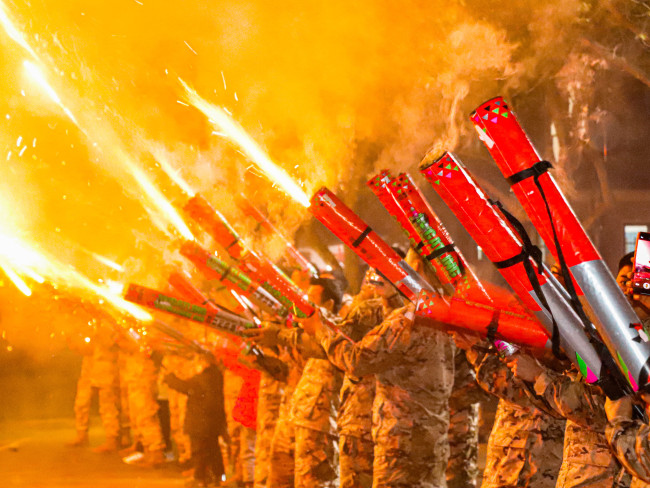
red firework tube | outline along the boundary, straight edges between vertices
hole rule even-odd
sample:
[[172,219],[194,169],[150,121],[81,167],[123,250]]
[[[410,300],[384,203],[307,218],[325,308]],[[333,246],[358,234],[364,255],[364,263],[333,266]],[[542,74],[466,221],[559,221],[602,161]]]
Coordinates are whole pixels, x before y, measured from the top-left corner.
[[310,209],[313,215],[320,221],[344,243],[354,251],[368,264],[379,271],[398,288],[401,293],[411,301],[415,301],[422,290],[435,291],[415,271],[410,268],[394,250],[377,235],[374,231],[327,188],[322,188],[312,196]]
[[138,285],[130,284],[125,295],[125,300],[156,310],[162,311],[197,322],[202,323],[217,330],[235,335],[241,335],[241,330],[257,327],[254,323],[236,315],[222,310],[215,306],[210,308],[184,300],[180,298]]
[[[379,174],[370,180],[368,184],[391,215],[396,218],[414,247],[427,262],[431,259],[435,265],[434,270],[442,283],[450,283],[456,293],[470,295],[478,302],[489,303],[521,315],[527,315],[527,311],[512,294],[495,286],[491,286],[489,291],[473,272],[467,261],[459,250],[455,248],[448,232],[429,204],[419,188],[408,174],[401,174],[395,180],[386,169]],[[447,252],[434,252],[438,249],[454,248]]]
[[190,199],[182,209],[194,220],[224,248],[230,256],[236,259],[240,258],[245,248],[238,234],[230,225],[222,214],[214,209],[201,195],[197,194]]
[[535,347],[545,347],[548,341],[546,333],[529,319],[500,313],[493,307],[458,298],[447,301],[433,290],[409,265],[362,220],[330,191],[326,188],[322,188],[312,197],[310,209],[312,214],[368,264],[380,272],[410,300],[418,304],[418,313],[453,326],[474,330],[485,336],[492,335],[491,329],[495,330],[495,337],[523,345]]
[[545,275],[536,269],[530,257],[517,258],[523,254],[524,247],[512,226],[505,219],[501,213],[495,209],[485,194],[460,162],[451,153],[444,153],[440,158],[429,154],[422,163],[421,171],[483,251],[488,259],[494,263],[508,263],[508,267],[499,267],[499,271],[528,308],[534,312],[550,335],[554,329],[551,315],[540,304],[524,264],[524,259],[529,262],[560,328],[562,346],[567,354],[578,366],[589,382],[598,381],[602,367],[602,361],[587,337],[579,319],[555,288],[547,280]]
[[482,139],[502,172],[512,186],[513,191],[554,257],[560,262],[554,236],[554,228],[568,270],[579,286],[577,293],[583,294],[597,319],[595,325],[621,370],[635,391],[641,388],[650,389],[650,343],[645,342],[640,332],[643,326],[590,239],[555,181],[548,171],[550,164],[542,160],[519,123],[514,113],[500,96],[481,105],[470,117]]
[[294,262],[303,272],[307,272],[314,277],[318,275],[317,270],[273,224],[269,221],[267,217],[248,200],[245,196],[240,194],[239,198],[236,199],[236,203],[243,213],[253,218],[256,222],[270,233],[279,236],[285,244],[289,256]]
[[196,287],[195,287],[187,273],[183,271],[175,271],[170,274],[168,281],[171,286],[184,298],[191,302],[198,303],[207,308],[211,312],[215,312],[221,309],[214,303],[201,291]]
[[288,313],[288,309],[277,300],[258,283],[252,280],[237,268],[229,265],[193,241],[186,241],[181,245],[180,253],[194,264],[208,280],[217,280],[224,284],[230,290],[251,300],[254,304],[270,314],[285,317]]
[[258,282],[266,290],[298,317],[302,318],[310,316],[315,312],[314,306],[308,302],[303,293],[296,285],[266,258],[247,248],[239,236],[228,223],[223,215],[216,210],[201,196],[197,194],[188,201],[183,209],[228,252],[230,256],[240,264],[241,269]]
[[261,282],[263,288],[271,294],[275,299],[279,301],[295,315],[300,318],[310,317],[315,311],[315,306],[308,301],[304,292],[288,277],[278,268],[265,257],[257,254],[251,250],[247,249],[240,261],[241,268]]

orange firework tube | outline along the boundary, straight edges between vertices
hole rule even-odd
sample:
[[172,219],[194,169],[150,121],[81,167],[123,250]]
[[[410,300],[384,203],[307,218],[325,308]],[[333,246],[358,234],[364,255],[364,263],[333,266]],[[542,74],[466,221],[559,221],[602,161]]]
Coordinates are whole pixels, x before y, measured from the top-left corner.
[[293,261],[303,272],[307,272],[312,276],[317,277],[318,273],[316,269],[274,225],[269,221],[267,217],[248,200],[244,195],[240,194],[239,198],[236,199],[236,203],[243,213],[253,218],[257,223],[271,234],[279,236],[285,244],[288,254]]
[[[560,343],[568,356],[579,368],[587,380],[593,383],[599,379],[603,368],[601,359],[588,337],[579,318],[564,299],[561,293],[548,279],[544,271],[540,269],[529,255],[530,250],[524,245],[511,225],[495,207],[457,158],[449,153],[444,153],[441,157],[427,156],[422,163],[421,170],[424,175],[483,251],[487,258],[496,265],[502,275],[527,306],[538,318],[549,333],[553,333],[553,316],[556,316],[560,334]],[[541,305],[545,299],[548,310]],[[535,290],[534,282],[539,284],[539,289]]]
[[441,296],[362,220],[326,188],[322,188],[312,197],[310,209],[313,215],[367,263],[383,275],[407,298],[416,303],[418,313],[449,325],[473,330],[485,336],[503,339],[507,341],[534,347],[545,347],[548,341],[547,333],[530,320],[505,314],[490,306],[455,297],[448,301]]
[[249,299],[257,306],[268,313],[284,317],[288,314],[288,310],[258,283],[252,280],[237,268],[229,265],[193,241],[186,241],[181,245],[180,253],[194,264],[208,280],[217,280],[224,284],[227,288]]
[[197,194],[188,201],[184,208],[188,215],[192,218],[226,250],[232,258],[238,262],[240,269],[260,283],[263,288],[270,293],[296,316],[302,318],[311,316],[315,310],[314,306],[307,300],[303,292],[285,275],[265,257],[246,247],[240,237],[228,223],[223,215],[217,211],[201,196]]
[[[562,267],[573,304],[583,320],[587,320],[576,296],[583,294],[597,319],[595,325],[621,370],[634,390],[647,388],[650,375],[650,343],[645,342],[646,335],[639,333],[644,327],[574,213],[554,179],[549,173],[550,163],[542,160],[517,120],[516,116],[501,96],[483,103],[470,116],[481,138],[512,187],[513,192],[520,202],[550,251]],[[579,288],[574,289],[572,278],[576,281]]]

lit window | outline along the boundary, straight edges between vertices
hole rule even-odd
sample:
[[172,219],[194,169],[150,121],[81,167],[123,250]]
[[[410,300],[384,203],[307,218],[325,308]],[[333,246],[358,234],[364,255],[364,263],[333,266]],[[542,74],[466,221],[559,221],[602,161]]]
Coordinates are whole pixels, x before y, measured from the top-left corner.
[[625,253],[633,252],[635,250],[636,240],[637,236],[639,232],[648,232],[648,225],[624,225]]

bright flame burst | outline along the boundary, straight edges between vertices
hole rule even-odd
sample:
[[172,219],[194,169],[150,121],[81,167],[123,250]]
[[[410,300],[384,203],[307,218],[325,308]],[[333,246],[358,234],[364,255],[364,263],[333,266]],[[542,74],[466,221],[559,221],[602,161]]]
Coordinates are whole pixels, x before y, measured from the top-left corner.
[[31,47],[26,41],[22,33],[14,26],[9,17],[7,13],[7,9],[6,5],[2,2],[0,2],[0,23],[9,37],[27,51],[32,56],[36,59],[40,59]]
[[173,206],[146,176],[144,172],[139,168],[135,166],[130,166],[130,170],[132,174],[149,198],[165,215],[171,222],[182,236],[188,240],[195,240],[194,236],[179,214]]
[[23,64],[25,69],[30,79],[36,83],[48,96],[53,101],[61,108],[66,115],[77,127],[81,129],[78,122],[70,110],[65,106],[56,92],[51,86],[39,68],[33,63],[27,60],[25,60]]
[[[121,162],[138,183],[149,199],[162,213],[171,223],[183,237],[190,240],[194,240],[192,233],[176,210],[155,185],[151,182],[143,171],[138,167],[132,163],[126,155],[119,151],[115,156],[117,160]],[[39,70],[37,66],[29,61],[24,61],[24,67],[30,78],[37,83],[40,88],[61,108],[66,115],[79,129],[88,139],[93,146],[95,145],[89,135],[79,123],[72,113],[63,103],[61,99],[56,92],[47,81],[43,73]],[[109,148],[116,152],[115,148]]]
[[179,186],[184,193],[191,197],[195,195],[196,193],[189,185],[180,175],[180,170],[174,169],[171,165],[166,159],[166,158],[160,155],[153,155],[160,166],[160,167],[170,178],[173,181]]
[[154,318],[147,312],[136,305],[125,300],[116,293],[119,287],[112,284],[107,288],[96,284],[70,266],[67,266],[47,257],[22,240],[0,229],[0,267],[19,290],[29,297],[33,293],[23,279],[21,275],[27,276],[36,281],[41,283],[45,281],[44,276],[54,284],[60,284],[72,288],[83,290],[99,297],[101,302],[106,301],[117,309],[132,316],[140,321],[150,321]]
[[217,126],[222,133],[239,147],[251,161],[257,165],[273,182],[277,184],[291,197],[306,208],[310,206],[309,198],[296,182],[281,168],[274,163],[270,158],[242,127],[227,114],[225,110],[210,103],[200,96],[179,77],[180,82],[185,90],[186,100],[205,115],[209,120]]

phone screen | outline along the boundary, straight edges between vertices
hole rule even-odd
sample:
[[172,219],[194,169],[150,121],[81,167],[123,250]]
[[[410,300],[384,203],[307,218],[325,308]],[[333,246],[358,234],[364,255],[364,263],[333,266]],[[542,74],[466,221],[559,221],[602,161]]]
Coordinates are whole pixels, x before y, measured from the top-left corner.
[[634,273],[632,282],[634,294],[639,294],[650,295],[650,233],[640,232],[638,235],[636,244],[634,264]]

